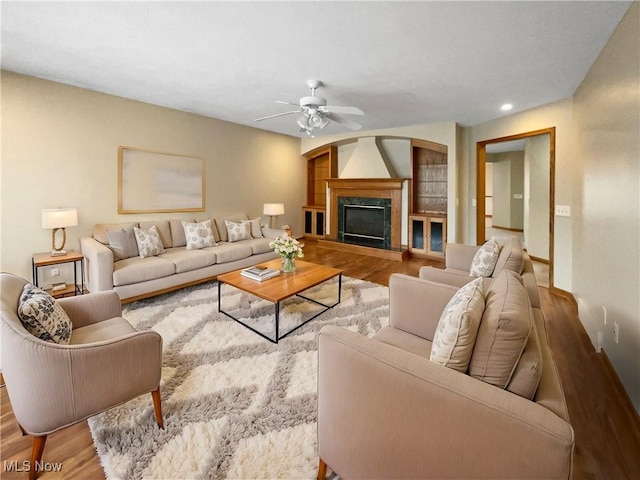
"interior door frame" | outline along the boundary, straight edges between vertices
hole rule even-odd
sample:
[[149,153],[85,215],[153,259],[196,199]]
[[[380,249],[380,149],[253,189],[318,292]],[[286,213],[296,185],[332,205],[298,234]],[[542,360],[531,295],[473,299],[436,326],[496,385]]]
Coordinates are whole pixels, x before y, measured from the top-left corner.
[[556,140],[555,131],[555,127],[548,128],[476,142],[476,177],[477,181],[476,186],[476,241],[477,245],[482,245],[485,241],[485,218],[486,214],[485,207],[486,163],[486,147],[488,144],[499,143],[541,135],[548,134],[550,138],[550,148],[549,157],[550,161],[549,178],[549,288],[554,289],[554,228],[555,196],[555,144]]

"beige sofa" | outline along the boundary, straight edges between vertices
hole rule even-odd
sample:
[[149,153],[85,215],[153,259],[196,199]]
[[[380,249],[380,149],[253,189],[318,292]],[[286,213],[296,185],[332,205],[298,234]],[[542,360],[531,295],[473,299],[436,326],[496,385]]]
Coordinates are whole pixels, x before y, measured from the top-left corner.
[[487,345],[488,317],[500,311],[500,317],[528,321],[532,327],[505,387],[501,388],[467,372],[463,373],[430,360],[433,339],[442,311],[459,287],[399,274],[390,276],[390,325],[382,329],[372,338],[335,326],[324,326],[319,335],[318,394],[318,452],[320,457],[319,478],[324,476],[327,465],[342,478],[497,478],[566,479],[571,477],[574,437],[560,380],[550,349],[542,311],[531,303],[518,275],[506,271],[485,281],[486,303],[470,363]]
[[[253,238],[229,243],[225,220],[236,222],[249,219],[246,213],[213,217],[211,220],[213,235],[217,245],[196,250],[185,249],[186,241],[182,220],[177,219],[133,222],[114,224],[96,224],[91,235],[80,238],[81,250],[85,258],[85,277],[87,289],[91,292],[115,290],[123,303],[129,302],[214,279],[217,275],[277,258],[279,257],[268,244],[272,239],[283,235],[285,231],[262,227],[263,238]],[[106,233],[107,230],[116,230],[132,226],[148,229],[156,225],[166,253],[156,256],[143,258],[135,257],[115,261]],[[195,218],[198,223],[208,218]]]

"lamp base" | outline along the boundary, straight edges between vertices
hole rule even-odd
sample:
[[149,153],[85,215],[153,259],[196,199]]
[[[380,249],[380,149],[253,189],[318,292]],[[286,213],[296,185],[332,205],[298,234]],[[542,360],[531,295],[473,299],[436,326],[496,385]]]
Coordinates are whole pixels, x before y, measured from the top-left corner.
[[63,250],[52,250],[51,252],[51,256],[63,256],[67,254],[67,251]]

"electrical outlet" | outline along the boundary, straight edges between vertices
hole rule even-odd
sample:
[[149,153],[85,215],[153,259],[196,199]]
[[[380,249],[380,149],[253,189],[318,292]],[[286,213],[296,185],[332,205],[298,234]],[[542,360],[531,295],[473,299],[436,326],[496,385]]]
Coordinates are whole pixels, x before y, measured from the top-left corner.
[[57,268],[52,268],[51,271],[51,275],[52,277],[60,275],[60,270]]
[[619,342],[619,327],[616,321],[613,322],[613,326],[614,340],[617,345]]

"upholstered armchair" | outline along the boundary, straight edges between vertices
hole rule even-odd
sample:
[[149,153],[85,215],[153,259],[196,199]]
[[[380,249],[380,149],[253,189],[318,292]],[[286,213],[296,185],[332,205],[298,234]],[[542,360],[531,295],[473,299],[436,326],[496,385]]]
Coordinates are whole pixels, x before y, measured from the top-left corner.
[[57,301],[72,321],[72,334],[68,345],[46,342],[29,333],[22,324],[18,315],[20,296],[27,281],[13,274],[1,273],[1,339],[2,371],[13,410],[22,432],[34,436],[31,460],[30,480],[37,477],[36,465],[41,461],[47,435],[148,392],[152,393],[156,423],[163,428],[160,391],[162,352],[162,337],[155,331],[138,332],[123,318],[119,296],[111,291],[61,299]]

